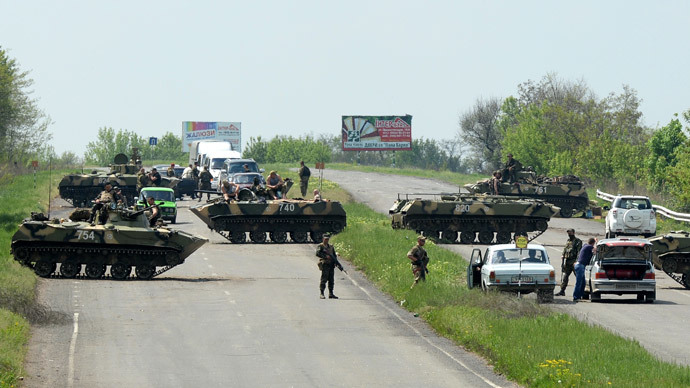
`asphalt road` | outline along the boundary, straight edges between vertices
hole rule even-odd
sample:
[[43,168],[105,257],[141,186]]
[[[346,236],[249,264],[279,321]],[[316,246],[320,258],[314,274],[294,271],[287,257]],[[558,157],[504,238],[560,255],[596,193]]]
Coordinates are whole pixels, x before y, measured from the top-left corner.
[[[657,300],[653,305],[636,301],[634,296],[603,295],[603,302],[595,303],[588,301],[572,303],[572,292],[575,281],[573,273],[565,297],[555,297],[554,309],[570,314],[581,320],[604,327],[620,336],[636,340],[651,353],[666,361],[690,366],[690,339],[687,334],[687,328],[690,321],[690,291],[681,286],[661,271],[657,271]],[[336,182],[342,187],[351,192],[357,201],[366,203],[374,210],[387,214],[398,193],[415,193],[458,192],[458,187],[430,179],[334,170],[326,170],[323,178]],[[579,218],[552,218],[548,230],[534,241],[546,246],[559,280],[561,276],[560,271],[560,257],[567,238],[566,229],[573,227],[578,237],[585,241],[590,237],[604,238],[604,222]],[[443,246],[462,255],[468,260],[473,248],[484,249],[481,245],[447,244]]]
[[[34,327],[27,357],[25,387],[191,387],[265,386],[296,387],[344,386],[348,387],[394,386],[399,387],[490,387],[515,385],[492,372],[485,361],[433,333],[422,320],[413,316],[380,292],[345,262],[349,275],[337,273],[335,291],[341,300],[318,299],[319,272],[316,266],[315,246],[293,244],[233,245],[208,229],[188,209],[192,201],[182,201],[176,227],[210,238],[211,242],[196,252],[183,264],[150,281],[40,279],[38,300],[64,315],[67,323]],[[69,210],[53,207],[53,217]]]

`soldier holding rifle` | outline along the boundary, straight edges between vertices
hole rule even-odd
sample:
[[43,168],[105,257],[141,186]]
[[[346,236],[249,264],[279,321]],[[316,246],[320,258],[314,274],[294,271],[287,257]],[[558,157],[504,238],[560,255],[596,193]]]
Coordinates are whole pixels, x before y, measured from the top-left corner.
[[417,244],[408,252],[407,256],[410,260],[412,265],[412,270],[414,277],[414,282],[410,288],[412,289],[418,283],[420,279],[425,282],[426,278],[426,274],[430,271],[428,271],[427,267],[429,260],[428,256],[425,249],[423,247],[425,244],[426,239],[423,235],[419,235],[417,239]]
[[322,243],[317,246],[316,256],[320,258],[318,266],[321,271],[320,288],[320,298],[325,300],[324,291],[328,282],[329,295],[329,299],[339,299],[333,292],[334,286],[334,271],[336,267],[343,272],[347,273],[339,262],[334,247],[329,244],[330,234],[326,233],[323,237]]

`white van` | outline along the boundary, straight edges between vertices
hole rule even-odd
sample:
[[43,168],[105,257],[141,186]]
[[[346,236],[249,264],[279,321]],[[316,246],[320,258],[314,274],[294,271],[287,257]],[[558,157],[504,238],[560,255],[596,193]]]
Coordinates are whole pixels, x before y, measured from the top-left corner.
[[211,151],[203,156],[203,164],[213,176],[211,183],[212,190],[216,190],[218,187],[220,175],[224,162],[229,159],[239,159],[242,157],[240,153],[236,151]]
[[201,140],[192,142],[190,149],[189,160],[189,164],[193,164],[195,162],[199,162],[200,167],[203,166],[204,159],[203,156],[212,152],[232,151],[232,146],[229,141],[219,140]]

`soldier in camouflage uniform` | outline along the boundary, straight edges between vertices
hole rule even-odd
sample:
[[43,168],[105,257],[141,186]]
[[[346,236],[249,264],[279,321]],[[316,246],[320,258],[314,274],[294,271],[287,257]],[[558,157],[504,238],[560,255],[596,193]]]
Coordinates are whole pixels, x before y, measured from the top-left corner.
[[504,182],[516,182],[516,173],[522,170],[522,164],[518,160],[514,159],[512,153],[508,153],[507,156],[508,159],[505,164],[502,173],[502,178]]
[[412,270],[414,277],[414,282],[410,288],[412,289],[418,283],[420,279],[424,281],[426,280],[426,275],[428,272],[427,266],[429,261],[429,259],[425,249],[423,247],[425,244],[426,238],[420,234],[417,239],[417,244],[408,252],[407,257],[411,260]]
[[175,177],[175,172],[174,168],[175,164],[173,163],[172,162],[170,166],[167,170],[167,176],[170,177]]
[[339,299],[334,293],[333,294],[335,269],[336,267],[342,271],[344,270],[342,266],[337,259],[337,255],[333,246],[329,244],[330,234],[327,233],[323,235],[322,243],[317,246],[316,256],[320,258],[319,261],[318,266],[321,271],[320,286],[320,298],[325,300],[324,291],[328,282],[329,295],[329,299]]
[[567,230],[568,240],[564,248],[562,256],[562,276],[560,292],[555,295],[561,296],[565,296],[565,290],[568,284],[569,277],[574,270],[574,265],[577,260],[578,255],[582,247],[582,242],[579,238],[575,237],[575,232],[572,228]]
[[148,176],[144,168],[141,168],[138,174],[137,175],[137,193],[139,193],[140,192],[142,188],[147,187],[149,183]]
[[[204,167],[202,171],[199,175],[199,184],[198,188],[200,190],[211,191],[211,181],[213,178],[212,174]],[[200,202],[203,195],[203,193],[199,193],[199,197],[198,201]],[[210,200],[210,193],[207,193],[207,199]]]
[[302,196],[302,198],[305,198],[307,193],[308,183],[310,176],[311,173],[309,168],[305,165],[303,161],[300,161],[300,166],[301,166],[298,171],[298,173],[300,180],[300,188]]
[[[91,225],[95,225],[95,219],[99,211],[105,206],[111,202],[115,202],[117,199],[110,183],[106,183],[104,189],[95,200],[96,202],[91,211],[89,222]],[[103,217],[99,217],[98,221],[101,225],[106,221]]]

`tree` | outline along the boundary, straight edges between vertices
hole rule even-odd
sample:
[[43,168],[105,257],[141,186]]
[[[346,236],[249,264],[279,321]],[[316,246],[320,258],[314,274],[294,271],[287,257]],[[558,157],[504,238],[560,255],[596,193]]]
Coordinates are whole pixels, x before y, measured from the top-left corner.
[[474,167],[477,171],[488,172],[499,167],[501,163],[501,152],[500,154],[502,135],[497,126],[503,100],[499,98],[490,98],[486,100],[480,98],[476,102],[474,106],[460,117],[458,137],[464,141],[467,145],[472,158]]
[[97,141],[88,143],[84,158],[88,162],[103,166],[111,164],[115,156],[120,153],[131,156],[134,148],[138,148],[142,157],[148,155],[149,147],[147,141],[136,133],[121,129],[116,132],[112,127],[104,127],[98,129]]
[[650,185],[653,189],[658,190],[662,188],[667,176],[667,170],[671,167],[675,166],[678,158],[677,153],[681,146],[688,140],[686,136],[683,132],[683,128],[680,120],[676,118],[667,125],[654,132],[647,144],[649,152],[645,160],[645,166],[647,170],[648,178]]
[[31,93],[28,89],[33,83],[32,79],[28,78],[28,72],[21,72],[15,59],[10,59],[5,51],[0,46],[0,164],[15,162],[24,165],[34,155],[38,155],[47,153],[46,148],[51,137],[47,130],[51,120],[43,111],[38,108],[36,100],[30,98]]

